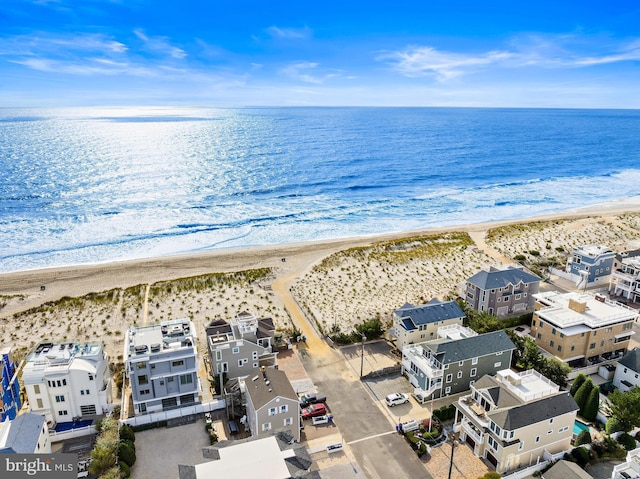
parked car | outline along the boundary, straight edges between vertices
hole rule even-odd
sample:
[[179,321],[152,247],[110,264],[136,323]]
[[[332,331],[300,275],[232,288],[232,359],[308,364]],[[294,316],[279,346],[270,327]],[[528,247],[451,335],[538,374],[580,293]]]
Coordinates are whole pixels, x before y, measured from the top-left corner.
[[302,419],[306,419],[318,416],[322,416],[327,414],[327,410],[325,404],[320,403],[316,404],[312,404],[302,410]]
[[390,407],[394,407],[395,405],[407,403],[409,401],[409,397],[407,394],[401,393],[394,393],[387,396],[386,396],[385,400],[388,406]]
[[307,393],[299,398],[300,400],[300,404],[301,408],[305,408],[311,404],[326,403],[326,396],[322,394],[314,393]]

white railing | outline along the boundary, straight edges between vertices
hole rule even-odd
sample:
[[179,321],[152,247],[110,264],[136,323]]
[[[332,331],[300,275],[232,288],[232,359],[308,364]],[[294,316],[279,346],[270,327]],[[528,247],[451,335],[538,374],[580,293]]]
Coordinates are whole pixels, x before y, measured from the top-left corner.
[[224,409],[225,405],[225,400],[214,400],[206,403],[200,403],[165,411],[154,412],[140,416],[137,416],[120,420],[121,424],[127,424],[131,426],[138,426],[156,422],[165,421],[192,414],[201,414],[215,410]]
[[49,436],[52,443],[59,442],[73,438],[91,435],[97,433],[96,427],[94,425],[84,426],[85,427],[76,428],[64,431],[58,432],[53,429],[49,430]]

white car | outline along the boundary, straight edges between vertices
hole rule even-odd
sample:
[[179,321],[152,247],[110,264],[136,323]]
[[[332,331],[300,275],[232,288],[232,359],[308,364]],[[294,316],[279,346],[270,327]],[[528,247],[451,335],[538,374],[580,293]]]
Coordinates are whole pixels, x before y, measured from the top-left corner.
[[401,393],[394,393],[387,396],[386,396],[385,400],[388,406],[392,407],[396,405],[403,404],[407,403],[409,401],[409,397],[407,394]]

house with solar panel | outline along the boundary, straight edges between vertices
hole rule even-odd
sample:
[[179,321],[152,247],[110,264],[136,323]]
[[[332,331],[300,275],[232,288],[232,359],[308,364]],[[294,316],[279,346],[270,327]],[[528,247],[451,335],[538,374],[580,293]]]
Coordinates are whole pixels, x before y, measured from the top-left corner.
[[389,331],[397,340],[397,347],[399,351],[403,351],[404,347],[409,344],[419,343],[438,338],[437,334],[438,328],[445,326],[456,324],[462,325],[465,314],[454,300],[445,302],[435,298],[423,305],[417,306],[407,303],[393,313],[393,328]]
[[462,290],[460,295],[471,308],[479,312],[485,312],[500,317],[518,316],[534,310],[535,301],[533,295],[538,293],[541,278],[525,271],[521,268],[511,267],[502,270],[491,266],[489,270],[481,270],[463,283]]
[[476,456],[483,458],[493,465],[498,473],[507,476],[510,472],[547,460],[551,461],[562,458],[565,452],[572,448],[573,427],[579,407],[567,391],[561,391],[560,387],[533,369],[519,373],[507,369],[499,372],[494,376],[485,375],[472,385],[470,394],[459,398],[455,405],[454,431],[458,433],[460,440],[468,444]]
[[487,374],[494,375],[499,371],[510,367],[511,359],[515,346],[503,330],[479,335],[468,328],[449,326],[438,331],[443,338],[418,344],[409,344],[404,347],[402,358],[402,372],[409,380],[421,397],[438,398],[469,390],[476,380]]

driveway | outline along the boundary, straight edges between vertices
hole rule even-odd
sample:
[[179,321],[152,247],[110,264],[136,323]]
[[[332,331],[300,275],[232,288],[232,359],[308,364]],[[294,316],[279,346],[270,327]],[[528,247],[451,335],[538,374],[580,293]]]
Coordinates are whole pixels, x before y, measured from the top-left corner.
[[[456,443],[453,454],[452,479],[476,479],[481,477],[485,474],[490,471],[487,465],[480,459],[474,455],[470,447],[465,443]],[[441,446],[433,448],[428,455],[428,459],[425,461],[427,469],[434,478],[444,478],[448,477],[448,472],[451,465],[451,443],[446,443]]]

